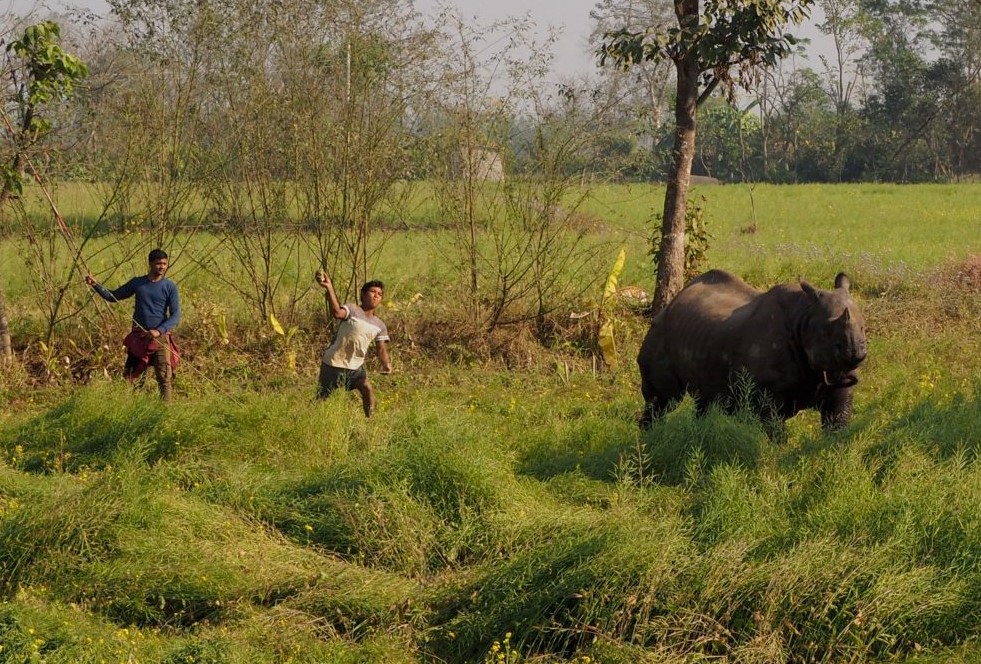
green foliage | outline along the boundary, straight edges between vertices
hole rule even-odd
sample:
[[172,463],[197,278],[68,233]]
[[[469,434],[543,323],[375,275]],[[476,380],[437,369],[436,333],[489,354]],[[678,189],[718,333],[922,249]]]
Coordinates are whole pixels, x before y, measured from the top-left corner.
[[65,52],[60,45],[60,26],[52,21],[45,21],[27,27],[22,37],[7,44],[5,51],[7,58],[3,72],[11,77],[13,88],[5,102],[13,104],[16,111],[12,119],[4,109],[4,124],[15,145],[14,154],[5,156],[0,172],[4,202],[8,193],[19,196],[23,193],[22,170],[29,149],[51,131],[52,125],[45,113],[54,102],[70,97],[75,92],[75,86],[89,74],[86,64],[75,55]]
[[693,57],[707,87],[713,88],[719,85],[731,92],[736,83],[746,85],[758,74],[755,70],[761,66],[772,67],[783,57],[790,53],[797,40],[783,31],[785,26],[800,23],[805,19],[814,0],[762,0],[748,4],[731,0],[708,0],[702,4],[680,5],[676,9],[678,24],[670,28],[650,29],[646,26],[640,32],[625,28],[606,34],[607,42],[601,47],[601,65],[608,59],[623,67],[650,60],[666,60],[680,62],[689,56]]
[[[45,21],[28,27],[21,39],[11,42],[7,47],[7,53],[13,53],[25,61],[26,67],[24,103],[31,107],[42,106],[59,98],[70,96],[76,84],[88,74],[88,67],[78,57],[63,51],[57,42],[60,38],[60,27],[54,21]],[[51,127],[42,118],[35,117],[31,129],[42,134]]]
[[[973,457],[957,446],[978,439],[975,386],[944,386],[934,399],[915,397],[906,409],[874,407],[876,395],[860,393],[859,422],[835,438],[821,435],[816,422],[793,422],[786,444],[771,443],[752,416],[711,412],[699,420],[685,407],[641,435],[633,421],[634,396],[611,378],[575,373],[575,385],[530,372],[520,381],[527,398],[515,403],[507,376],[434,367],[388,390],[401,394],[368,422],[357,416],[357,403],[339,398],[320,404],[297,399],[298,391],[236,405],[215,394],[172,406],[163,420],[147,415],[157,407],[132,401],[126,388],[91,386],[57,408],[3,424],[0,442],[7,465],[0,467],[0,564],[7,586],[2,625],[13,652],[32,653],[31,628],[49,661],[91,661],[125,652],[153,661],[426,661],[474,661],[500,653],[522,663],[544,655],[559,661],[628,661],[687,652],[781,659],[884,657],[958,643],[976,629],[980,523],[974,501],[981,479]],[[86,463],[43,464],[71,441],[94,435],[101,426],[108,432],[86,451]],[[912,397],[922,388],[897,379],[892,388]],[[867,379],[873,386],[889,374],[873,369]],[[885,391],[886,404],[903,401]]]
[[[701,198],[702,204],[691,198],[686,201],[685,224],[684,275],[686,280],[701,273],[708,258],[708,252],[713,235],[709,233],[703,206],[707,200],[704,196]],[[654,260],[655,270],[660,256],[660,249],[663,239],[663,225],[660,220],[664,217],[661,213],[655,213],[652,226],[650,246],[650,254]]]
[[586,647],[593,639],[589,626],[618,640],[630,641],[638,626],[666,609],[682,578],[679,574],[690,551],[677,514],[660,514],[658,520],[627,508],[613,511],[618,516],[612,521],[591,510],[543,511],[514,525],[519,546],[503,560],[492,560],[478,567],[473,574],[461,579],[462,586],[441,589],[433,601],[439,633],[433,645],[438,655],[456,661],[472,661],[477,654],[493,647],[488,635],[512,632],[516,643],[522,643],[529,652],[575,652]]

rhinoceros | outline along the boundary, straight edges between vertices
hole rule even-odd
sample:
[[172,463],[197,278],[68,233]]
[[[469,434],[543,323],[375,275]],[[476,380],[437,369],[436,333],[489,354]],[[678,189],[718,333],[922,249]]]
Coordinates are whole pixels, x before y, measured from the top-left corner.
[[854,386],[858,381],[856,369],[866,357],[867,347],[864,319],[849,292],[850,281],[844,273],[837,274],[833,290],[820,290],[807,283],[777,285],[764,293],[752,287],[734,275],[721,270],[712,270],[692,280],[653,320],[638,356],[645,408],[640,423],[644,429],[687,393],[694,398],[698,415],[714,402],[729,410],[736,405],[741,376],[750,378],[755,388],[754,406],[761,416],[785,420],[804,409],[818,409],[824,429],[837,429],[846,426],[851,418]]

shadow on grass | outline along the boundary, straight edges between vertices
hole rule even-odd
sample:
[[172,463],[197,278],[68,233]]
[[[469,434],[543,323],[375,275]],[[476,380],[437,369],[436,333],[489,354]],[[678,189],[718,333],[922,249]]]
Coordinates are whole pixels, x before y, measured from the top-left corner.
[[920,401],[907,413],[888,422],[878,437],[878,442],[870,446],[866,453],[868,460],[892,465],[903,450],[914,449],[937,461],[945,461],[961,456],[973,462],[981,451],[981,396],[969,396],[959,393],[948,399],[927,398]]
[[972,463],[981,453],[981,396],[969,396],[959,393],[941,400],[930,398],[921,399],[905,412],[897,412],[896,404],[903,401],[897,394],[889,394],[876,403],[869,404],[861,415],[857,416],[847,428],[839,432],[818,432],[803,438],[799,446],[790,449],[780,457],[780,468],[789,470],[810,459],[828,452],[853,447],[861,450],[862,458],[867,467],[874,468],[877,482],[887,477],[906,453],[915,452],[938,463],[960,458]]
[[601,588],[596,562],[610,546],[609,533],[605,531],[589,534],[574,529],[570,532],[554,533],[555,538],[540,542],[511,559],[478,570],[469,584],[448,588],[433,598],[431,623],[436,627],[427,646],[436,661],[459,662],[477,662],[491,647],[494,639],[513,632],[514,641],[541,652],[573,651],[593,635],[583,626],[589,624],[590,609],[583,590]]
[[696,417],[691,401],[687,399],[681,406],[656,423],[647,431],[639,430],[634,420],[610,420],[597,415],[573,422],[555,437],[544,436],[526,447],[519,456],[517,472],[543,481],[569,474],[581,475],[593,480],[612,482],[627,475],[634,479],[649,478],[666,485],[676,485],[692,479],[692,474],[704,473],[719,465],[736,464],[750,469],[757,468],[764,445],[768,444],[763,424],[751,414],[741,411],[729,416],[714,408],[701,417]]

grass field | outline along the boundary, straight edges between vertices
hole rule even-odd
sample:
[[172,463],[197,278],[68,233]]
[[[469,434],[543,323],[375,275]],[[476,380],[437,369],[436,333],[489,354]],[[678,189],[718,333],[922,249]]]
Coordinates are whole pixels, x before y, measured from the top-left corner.
[[[0,662],[556,662],[975,662],[981,660],[981,464],[981,186],[698,187],[713,235],[708,266],[730,268],[759,286],[804,277],[825,288],[840,268],[850,273],[870,330],[870,354],[856,391],[856,418],[842,433],[822,434],[814,412],[792,419],[786,442],[773,442],[750,414],[695,416],[688,401],[646,433],[634,425],[641,403],[633,360],[645,322],[627,307],[615,312],[621,365],[600,370],[578,341],[546,348],[518,338],[501,354],[485,356],[461,345],[427,346],[417,334],[428,315],[445,316],[452,303],[383,312],[394,334],[395,375],[372,375],[380,396],[377,416],[365,421],[354,396],[340,393],[323,404],[312,401],[316,357],[328,339],[311,312],[296,340],[297,371],[285,365],[282,338],[253,338],[241,357],[235,348],[208,353],[219,306],[242,328],[252,325],[241,303],[191,265],[192,243],[173,268],[188,310],[182,329],[190,365],[180,376],[177,402],[161,408],[150,386],[138,391],[100,371],[120,360],[111,347],[94,362],[87,385],[74,385],[63,372],[45,383],[27,366],[0,377]],[[575,217],[601,251],[629,248],[623,282],[651,288],[646,237],[662,192],[655,187],[599,187]],[[443,230],[395,232],[385,243],[377,264],[397,305],[417,290],[436,303],[449,276],[437,262]],[[26,357],[37,360],[38,305],[24,268],[22,241],[10,237],[0,243],[13,328]],[[118,279],[141,270],[146,239],[137,233],[100,255],[93,241],[90,267]],[[113,344],[90,306],[67,325],[80,349]],[[91,209],[72,210],[60,204],[73,224],[91,219]],[[122,327],[129,310],[111,312]],[[115,259],[133,254],[115,273]]]
[[[776,282],[806,276],[815,279],[839,267],[857,275],[888,273],[905,276],[942,263],[981,252],[981,184],[941,185],[862,184],[858,185],[733,185],[693,187],[693,199],[703,207],[713,239],[708,256],[711,264],[756,277],[754,283]],[[628,246],[627,280],[641,284],[652,283],[647,255],[652,215],[661,211],[664,188],[648,185],[600,185],[590,189],[575,218],[593,241]],[[438,247],[446,243],[438,231],[426,231],[442,224],[422,191],[418,202],[408,207],[404,227],[411,230],[386,241],[378,260],[378,272],[398,281],[424,282],[433,275],[432,264],[439,261]],[[69,223],[77,226],[93,222],[101,212],[96,202],[99,189],[75,183],[55,191],[58,204]],[[25,196],[30,213],[43,221],[49,218],[38,192]],[[187,261],[172,266],[175,280],[191,268]],[[10,242],[2,244],[4,261],[16,261]],[[143,252],[135,253],[131,269],[143,269]],[[115,265],[108,256],[92,265],[98,269]]]

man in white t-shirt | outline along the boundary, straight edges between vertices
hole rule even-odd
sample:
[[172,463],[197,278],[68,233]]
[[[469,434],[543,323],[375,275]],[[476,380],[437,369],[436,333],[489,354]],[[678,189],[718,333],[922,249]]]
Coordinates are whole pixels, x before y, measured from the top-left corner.
[[384,283],[376,280],[366,282],[360,290],[361,306],[349,303],[343,305],[339,303],[330,279],[324,271],[317,271],[317,281],[327,292],[328,305],[332,315],[341,322],[332,342],[323,354],[319,379],[318,398],[325,398],[338,389],[356,390],[360,393],[365,416],[370,417],[374,410],[376,402],[374,391],[364,368],[365,357],[373,341],[382,366],[381,374],[390,374],[392,369],[387,345],[390,339],[385,323],[373,313],[383,298]]

